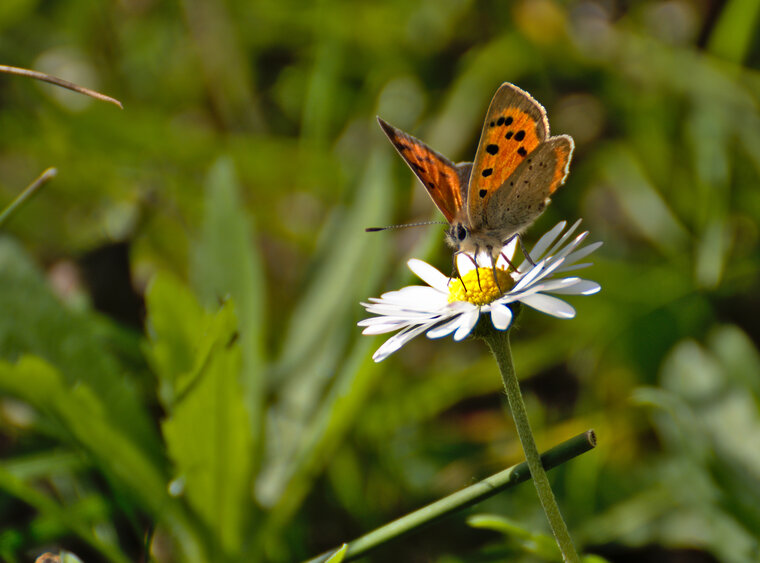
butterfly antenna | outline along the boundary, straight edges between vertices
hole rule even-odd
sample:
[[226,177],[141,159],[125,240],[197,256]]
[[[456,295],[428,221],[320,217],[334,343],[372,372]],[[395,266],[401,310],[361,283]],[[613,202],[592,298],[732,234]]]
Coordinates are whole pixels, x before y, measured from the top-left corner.
[[429,221],[425,222],[422,222],[406,224],[385,226],[381,227],[373,227],[365,228],[365,232],[375,232],[387,230],[421,226],[425,226],[439,224],[447,225],[447,223],[440,221]]

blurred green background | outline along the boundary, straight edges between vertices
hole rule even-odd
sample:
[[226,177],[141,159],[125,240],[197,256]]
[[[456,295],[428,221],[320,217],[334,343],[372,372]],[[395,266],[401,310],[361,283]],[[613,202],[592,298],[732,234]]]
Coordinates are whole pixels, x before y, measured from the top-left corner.
[[[584,275],[603,284],[600,295],[572,300],[578,318],[560,321],[526,310],[513,334],[515,360],[541,450],[594,427],[599,447],[549,473],[578,547],[612,561],[755,562],[760,554],[760,299],[758,290],[760,193],[760,3],[753,0],[590,1],[384,1],[209,0],[96,2],[4,0],[0,4],[0,63],[48,72],[119,98],[125,110],[22,77],[0,75],[0,206],[6,205],[48,165],[60,174],[2,228],[0,254],[0,560],[29,562],[44,551],[70,550],[86,561],[295,561],[310,557],[523,459],[494,364],[482,342],[417,339],[380,365],[369,358],[383,340],[360,336],[361,300],[413,281],[404,264],[413,255],[447,270],[451,261],[440,226],[367,234],[364,227],[436,218],[434,206],[375,124],[377,114],[455,160],[472,160],[488,101],[502,81],[517,83],[546,106],[553,132],[573,135],[577,146],[568,181],[526,238],[529,244],[559,220],[579,218],[603,246]],[[549,533],[533,488],[527,484],[375,552],[366,561],[542,561],[533,536]],[[512,534],[469,526],[467,514],[501,514],[515,525]]]

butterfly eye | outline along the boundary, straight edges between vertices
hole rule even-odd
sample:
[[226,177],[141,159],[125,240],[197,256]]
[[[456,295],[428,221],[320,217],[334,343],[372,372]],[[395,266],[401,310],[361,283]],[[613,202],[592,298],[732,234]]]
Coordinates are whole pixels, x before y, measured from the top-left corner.
[[456,236],[457,238],[460,242],[465,240],[467,236],[467,230],[461,223],[457,225]]

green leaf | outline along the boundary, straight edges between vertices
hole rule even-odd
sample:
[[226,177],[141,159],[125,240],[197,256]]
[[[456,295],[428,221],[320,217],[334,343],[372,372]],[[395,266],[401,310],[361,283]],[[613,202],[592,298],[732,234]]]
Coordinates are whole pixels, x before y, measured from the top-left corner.
[[745,59],[748,51],[756,37],[757,31],[757,23],[760,19],[760,4],[754,0],[729,0],[723,7],[709,41],[709,51],[714,54],[736,63],[742,63]]
[[81,559],[73,553],[68,551],[62,550],[59,555],[60,559],[60,563],[84,563]]
[[[358,331],[354,325],[359,304],[382,271],[384,264],[375,257],[382,254],[382,239],[363,232],[364,227],[379,223],[387,213],[389,202],[385,189],[390,182],[388,158],[376,152],[366,168],[355,203],[330,239],[326,254],[294,312],[284,340],[278,374],[283,377],[277,383],[280,400],[269,414],[270,425],[277,430],[277,442],[268,444],[268,459],[257,482],[257,495],[260,502],[268,507],[283,500],[286,512],[295,508],[302,501],[303,487],[310,485],[314,476],[312,463],[324,463],[325,457],[314,457],[318,443],[333,445],[342,436],[352,420],[341,420],[342,427],[333,434],[327,421],[340,416],[346,408],[354,417],[365,397],[366,388],[360,382],[352,387],[360,362],[355,360],[355,349],[360,349],[364,358],[368,357],[371,340],[364,338],[347,350],[351,335],[358,336]],[[286,487],[294,486],[287,499],[281,498]],[[294,474],[300,474],[293,486],[288,482]],[[332,386],[326,398],[325,391],[328,384]],[[334,390],[336,386],[343,390],[337,394]]]
[[[171,517],[173,511],[171,499],[167,495],[162,467],[156,465],[145,452],[137,447],[123,427],[110,419],[108,406],[84,383],[70,389],[62,374],[38,358],[24,357],[15,365],[0,361],[0,393],[11,395],[30,404],[48,421],[50,427],[56,428],[63,440],[84,451],[92,462],[98,466],[117,487],[124,487],[145,510],[159,517]],[[101,550],[114,551],[92,538],[86,528],[72,520],[57,504],[45,495],[27,487],[19,477],[4,470],[0,477],[0,486],[46,513],[55,516],[56,520],[70,527]]]
[[30,505],[36,509],[39,514],[63,528],[75,534],[99,552],[113,561],[126,563],[129,559],[117,547],[105,541],[93,532],[93,523],[83,519],[81,513],[69,509],[39,490],[37,486],[25,482],[20,478],[13,475],[4,468],[0,468],[0,489]]
[[348,544],[344,542],[341,547],[334,552],[324,563],[341,563],[344,559],[346,555],[348,548]]
[[685,247],[689,239],[688,233],[662,197],[648,179],[645,169],[633,151],[627,149],[624,145],[620,144],[610,148],[600,161],[604,175],[614,190],[620,205],[627,215],[629,220],[637,227],[641,234],[649,239],[653,244],[670,252],[675,252]]
[[[513,520],[500,515],[481,514],[470,516],[466,522],[473,527],[492,530],[503,534],[516,541],[520,548],[529,553],[534,554],[548,561],[562,561],[561,555],[553,538],[549,535],[529,531]],[[605,563],[605,559],[597,555],[582,555],[581,558],[584,563]]]
[[152,280],[146,292],[146,302],[148,313],[146,325],[150,342],[145,347],[145,354],[159,381],[159,395],[167,411],[171,412],[178,390],[187,383],[195,367],[197,351],[203,337],[203,329],[208,317],[190,290],[179,280],[161,272]]
[[499,532],[516,541],[524,551],[537,555],[548,561],[563,561],[560,552],[553,538],[545,534],[534,533],[524,528],[514,520],[498,515],[479,514],[468,517],[467,522],[470,526],[483,529],[487,529]]
[[[240,348],[243,355],[241,369],[243,389],[250,412],[251,433],[255,441],[259,440],[262,417],[264,350],[266,320],[264,303],[265,285],[262,261],[256,248],[252,242],[251,218],[246,214],[240,196],[240,189],[232,161],[223,157],[213,165],[206,179],[204,220],[201,239],[196,253],[193,257],[191,277],[203,304],[207,306],[216,307],[220,301],[230,296],[235,300],[239,327]],[[259,450],[259,444],[253,443],[254,452]]]
[[190,377],[190,383],[177,398],[172,412],[162,425],[170,456],[175,464],[177,475],[172,487],[176,494],[183,494],[206,527],[210,530],[215,543],[211,560],[223,560],[241,552],[251,501],[251,472],[253,457],[253,440],[241,382],[239,378],[243,361],[241,347],[236,339],[237,323],[231,302],[227,304],[204,325],[196,328],[203,336],[195,360],[197,371]]
[[47,284],[30,260],[10,238],[1,238],[0,246],[0,312],[0,357],[13,362],[26,353],[43,358],[58,369],[66,392],[83,384],[102,401],[103,415],[113,427],[117,427],[158,464],[162,459],[158,437],[141,402],[133,379],[124,376],[124,372],[132,365],[126,365],[114,351],[119,351],[117,336],[112,326],[103,319],[88,312],[80,313],[69,310],[60,304],[51,292]]
[[295,366],[304,361],[310,362],[314,351],[322,348],[326,332],[337,325],[343,327],[346,313],[358,305],[358,300],[364,296],[358,290],[378,275],[382,266],[376,257],[385,255],[378,246],[382,241],[375,236],[363,232],[365,228],[382,222],[387,215],[390,202],[387,193],[387,186],[391,183],[390,172],[390,163],[386,155],[375,152],[366,167],[354,205],[343,217],[338,228],[327,237],[326,254],[311,277],[311,282],[294,310],[290,325],[283,340],[283,356],[280,367],[281,372],[292,375]]

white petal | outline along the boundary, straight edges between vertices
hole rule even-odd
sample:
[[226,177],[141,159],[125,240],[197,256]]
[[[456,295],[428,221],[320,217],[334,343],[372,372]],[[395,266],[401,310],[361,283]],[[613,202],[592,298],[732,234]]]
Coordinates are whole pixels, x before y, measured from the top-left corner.
[[[580,219],[573,224],[553,246],[547,252],[548,255],[555,254],[558,250],[562,248],[571,235],[575,232],[577,228],[580,224],[582,220]],[[577,239],[570,243],[570,245],[575,246],[581,242]],[[584,238],[588,235],[588,231],[580,235],[580,241]]]
[[361,320],[356,324],[361,327],[372,326],[379,324],[395,323],[399,320],[396,318],[385,316],[376,316]]
[[506,330],[509,326],[513,316],[511,311],[508,306],[502,304],[492,303],[490,312],[492,323],[497,330]]
[[551,290],[552,293],[563,294],[586,295],[591,295],[600,291],[601,287],[599,284],[593,281],[581,279],[573,285],[564,288]]
[[399,350],[405,344],[409,341],[429,328],[431,324],[425,324],[412,328],[406,329],[396,334],[383,343],[373,355],[372,357],[375,362],[379,362],[383,360],[393,353]]
[[401,309],[422,311],[438,309],[448,301],[448,292],[443,293],[434,288],[422,286],[408,286],[399,290],[382,294],[379,304],[396,306]]
[[519,243],[519,238],[515,235],[507,244],[502,247],[495,267],[505,270],[512,266],[506,260],[514,261],[515,252]]
[[[529,253],[533,261],[536,262],[542,257],[546,250],[553,242],[566,225],[566,221],[561,221],[550,230],[542,236]],[[530,264],[526,262],[523,264]]]
[[597,249],[603,244],[602,241],[597,241],[569,254],[567,257],[566,262],[569,264],[573,264],[579,260],[584,258],[593,252]]
[[536,294],[528,295],[520,298],[520,301],[527,305],[544,313],[560,318],[573,318],[575,315],[575,309],[567,303],[558,298],[543,294],[538,293]]
[[588,236],[590,232],[586,231],[577,236],[576,238],[565,246],[560,249],[559,245],[557,250],[552,252],[556,258],[563,258],[572,253]]
[[362,330],[362,334],[369,335],[375,335],[382,334],[390,332],[394,332],[407,326],[412,326],[408,323],[377,323],[379,324],[368,325]]
[[461,341],[469,334],[477,322],[479,317],[480,312],[476,307],[471,310],[466,312],[461,315],[462,320],[459,327],[454,334],[453,339],[456,341]]
[[546,260],[542,260],[530,269],[519,281],[512,290],[514,292],[520,291],[524,289],[536,280],[542,273],[546,264]]
[[421,260],[415,259],[410,259],[407,263],[410,270],[414,273],[423,281],[433,288],[443,292],[447,292],[447,289],[449,278],[432,266]]
[[491,254],[485,249],[478,252],[475,256],[475,260],[479,267],[492,267],[493,261]]
[[456,266],[457,270],[462,277],[469,272],[475,270],[477,267],[476,263],[476,259],[470,254],[463,252],[461,252],[456,255]]
[[437,313],[431,310],[427,311],[411,311],[400,308],[394,305],[380,304],[374,304],[366,307],[367,312],[379,316],[377,317],[403,319],[407,321],[411,321],[431,317]]
[[[568,240],[580,224],[580,220],[578,220],[547,250],[545,255],[548,256],[556,255],[560,251],[566,248],[566,244]],[[578,244],[577,240],[570,243],[570,246],[574,246]]]
[[554,273],[564,262],[564,258],[553,258],[545,264],[545,266],[538,279],[542,279],[547,277]]
[[567,278],[553,279],[542,282],[531,287],[530,290],[534,292],[558,292],[566,288],[573,286],[581,281],[581,279],[576,277],[569,277]]
[[389,324],[378,324],[367,326],[362,330],[362,334],[367,335],[375,335],[398,331],[400,329],[405,328],[405,324],[398,324],[393,323]]
[[462,321],[462,314],[457,314],[454,318],[443,324],[435,327],[428,331],[426,334],[427,338],[435,339],[447,336],[459,328]]
[[435,308],[430,308],[427,310],[414,311],[409,308],[389,303],[377,303],[375,304],[366,304],[365,308],[367,312],[380,316],[393,317],[398,317],[408,319],[414,319],[422,317],[426,317],[434,314],[441,307]]
[[589,267],[593,265],[593,263],[589,262],[579,264],[567,265],[567,262],[565,262],[562,267],[558,268],[554,273],[563,273],[577,270],[582,269]]

